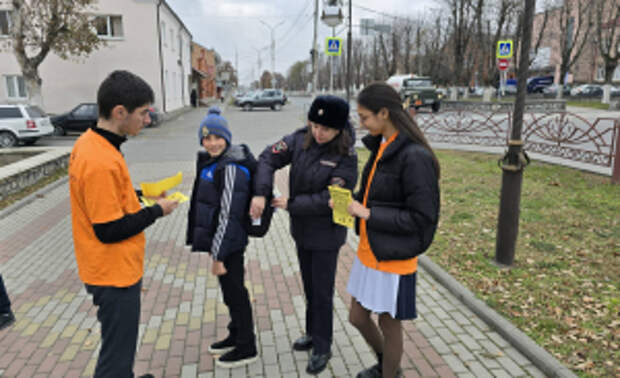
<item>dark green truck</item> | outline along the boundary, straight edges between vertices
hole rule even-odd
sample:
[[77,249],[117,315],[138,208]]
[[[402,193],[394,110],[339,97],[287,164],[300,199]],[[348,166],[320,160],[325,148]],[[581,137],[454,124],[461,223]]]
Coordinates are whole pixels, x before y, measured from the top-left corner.
[[409,107],[414,107],[416,110],[422,107],[431,107],[433,112],[437,112],[441,106],[442,94],[438,92],[429,77],[415,77],[403,80],[403,84],[400,91],[401,98],[404,103],[408,103]]

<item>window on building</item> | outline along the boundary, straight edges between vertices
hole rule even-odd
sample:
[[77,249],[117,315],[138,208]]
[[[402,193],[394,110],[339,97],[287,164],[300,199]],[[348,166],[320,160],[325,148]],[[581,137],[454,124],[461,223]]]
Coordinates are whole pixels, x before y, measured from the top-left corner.
[[22,76],[14,75],[7,75],[5,77],[6,91],[8,98],[16,99],[23,98],[27,98],[27,93],[26,89],[25,82]]
[[99,37],[108,38],[119,38],[123,37],[122,16],[97,16],[95,22],[97,33]]
[[166,46],[166,33],[165,22],[162,21],[161,24],[160,32],[163,45]]
[[598,81],[603,81],[605,77],[605,70],[603,65],[598,65],[597,68],[596,76],[595,80]]
[[614,72],[613,76],[612,81],[620,81],[620,66],[617,66],[614,71]]
[[0,36],[7,36],[10,32],[11,21],[10,18],[10,11],[6,10],[1,10],[0,13]]
[[170,40],[171,48],[174,52],[175,47],[174,49],[175,40],[174,37],[174,32],[172,28],[170,30]]

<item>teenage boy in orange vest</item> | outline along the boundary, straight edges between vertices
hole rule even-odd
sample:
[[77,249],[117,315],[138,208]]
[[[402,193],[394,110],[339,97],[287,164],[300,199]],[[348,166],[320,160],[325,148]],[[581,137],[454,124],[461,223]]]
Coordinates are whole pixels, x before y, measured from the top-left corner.
[[[143,230],[159,218],[172,212],[179,203],[161,198],[157,198],[157,204],[142,208],[132,184],[120,146],[128,135],[136,136],[150,120],[148,109],[154,99],[153,91],[147,83],[139,77],[127,71],[113,71],[100,85],[97,95],[99,114],[97,126],[85,132],[75,143],[70,157],[69,178],[74,246],[79,275],[98,310],[97,317],[101,325],[102,344],[95,370],[95,377],[134,377],[133,370],[137,342],[140,311],[140,299],[145,253],[145,236]],[[147,373],[144,378],[153,376]]]

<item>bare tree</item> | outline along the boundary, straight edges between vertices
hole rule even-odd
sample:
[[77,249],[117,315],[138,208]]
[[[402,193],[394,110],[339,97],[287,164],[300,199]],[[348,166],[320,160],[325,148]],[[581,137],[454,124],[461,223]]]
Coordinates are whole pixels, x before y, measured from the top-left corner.
[[578,60],[582,53],[590,35],[590,32],[593,26],[593,4],[589,1],[569,0],[565,0],[557,11],[557,17],[554,19],[559,27],[560,33],[559,39],[561,56],[560,71],[560,83],[565,84],[566,75]]
[[449,50],[447,39],[452,37],[444,32],[447,28],[447,23],[442,17],[441,12],[435,16],[433,24],[429,27],[425,28],[425,32],[421,33],[425,52],[424,60],[425,62],[423,71],[432,78],[433,82],[440,84],[449,84],[453,78],[452,73],[447,63],[450,59]]
[[289,90],[305,90],[310,79],[310,77],[307,72],[307,65],[310,63],[306,60],[307,61],[298,61],[291,66],[288,71],[287,78],[287,85]]
[[382,76],[380,64],[379,59],[379,42],[376,36],[373,40],[372,68],[372,79],[377,81],[380,80],[384,79]]
[[272,75],[269,71],[265,70],[262,74],[260,80],[260,88],[262,89],[267,88],[271,88],[272,85],[271,84],[273,76]]
[[358,89],[362,84],[362,79],[363,69],[367,66],[364,61],[364,54],[365,48],[362,40],[358,39],[354,39],[352,47],[352,59],[353,81]]
[[11,17],[12,25],[10,35],[12,49],[20,66],[27,90],[30,102],[42,106],[43,102],[41,91],[42,81],[38,70],[40,65],[51,51],[63,59],[68,59],[72,57],[85,57],[105,43],[98,38],[96,30],[96,20],[87,12],[92,10],[91,6],[95,4],[97,0],[11,0],[12,8]]
[[609,103],[610,91],[610,85],[612,81],[614,73],[619,62],[619,58],[618,47],[620,47],[620,40],[617,35],[618,21],[620,18],[620,4],[615,0],[597,0],[595,4],[595,21],[597,33],[596,39],[598,50],[604,62],[604,75],[606,86],[603,101],[605,103]]
[[[383,33],[379,33],[379,47],[381,50],[381,57],[383,61],[384,69],[388,77],[394,75],[397,70],[397,65],[399,53],[397,36],[396,31],[393,27],[390,34],[390,38],[386,41]],[[389,47],[387,46],[389,43]]]
[[509,35],[511,26],[510,19],[516,15],[518,6],[518,0],[492,0],[487,2],[484,6],[478,6],[476,14],[476,31],[479,54],[479,58],[477,61],[477,66],[480,82],[486,85],[494,85],[498,72],[496,64],[496,50],[497,42],[504,36]]
[[[463,84],[466,79],[463,74],[463,69],[465,64],[472,64],[466,61],[466,54],[469,46],[473,28],[475,8],[474,4],[474,0],[444,0],[450,13],[451,37],[453,68],[452,66],[455,84]],[[484,0],[476,0],[481,2]]]
[[[404,51],[402,58],[402,66],[404,73],[411,73],[413,70],[411,57],[412,37],[413,27],[412,22],[408,21],[400,28],[404,37],[399,38],[403,41],[402,51]],[[419,51],[416,52],[419,53]]]

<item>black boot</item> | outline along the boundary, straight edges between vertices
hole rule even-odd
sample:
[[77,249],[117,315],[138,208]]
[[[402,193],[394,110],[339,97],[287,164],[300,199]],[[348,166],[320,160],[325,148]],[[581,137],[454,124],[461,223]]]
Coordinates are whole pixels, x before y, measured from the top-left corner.
[[312,354],[309,360],[307,365],[306,372],[309,374],[317,375],[325,369],[331,357],[331,351],[323,354]]
[[293,349],[297,351],[306,351],[312,349],[313,344],[312,343],[312,337],[307,335],[304,335],[299,338],[293,343]]

